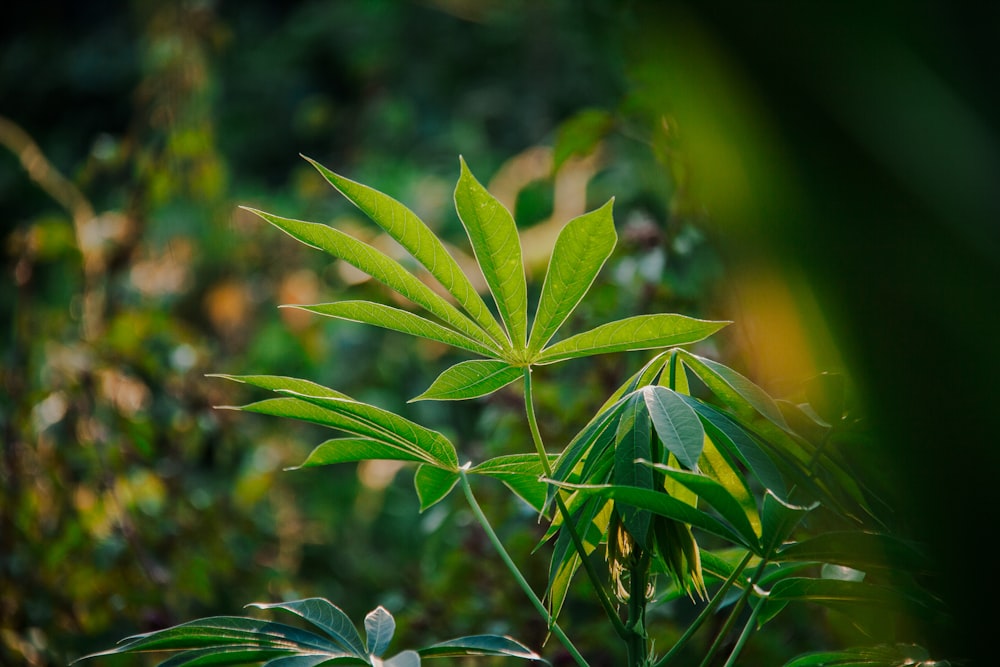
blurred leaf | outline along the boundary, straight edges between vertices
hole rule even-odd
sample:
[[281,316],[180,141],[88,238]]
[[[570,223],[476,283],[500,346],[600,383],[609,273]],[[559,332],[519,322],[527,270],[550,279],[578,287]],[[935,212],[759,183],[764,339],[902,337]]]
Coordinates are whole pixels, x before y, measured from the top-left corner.
[[799,656],[786,663],[783,667],[949,667],[951,662],[931,660],[927,651],[920,646],[909,644],[896,644],[892,646],[859,647],[836,651],[811,653]]
[[601,141],[614,127],[614,116],[603,109],[590,108],[581,110],[560,125],[557,131],[553,153],[553,172],[557,172],[564,162],[571,157],[587,155],[595,150]]
[[419,667],[421,663],[420,655],[416,652],[411,650],[406,650],[392,657],[392,658],[383,662],[383,667]]
[[776,561],[812,561],[837,564],[865,571],[879,570],[896,571],[901,569],[910,572],[927,572],[930,567],[928,557],[913,544],[889,534],[860,531],[837,531],[824,533],[783,546],[773,557]]
[[505,361],[489,360],[471,360],[456,364],[442,372],[426,391],[411,400],[411,402],[422,400],[462,400],[488,395],[510,384],[523,376],[524,369],[512,366]]

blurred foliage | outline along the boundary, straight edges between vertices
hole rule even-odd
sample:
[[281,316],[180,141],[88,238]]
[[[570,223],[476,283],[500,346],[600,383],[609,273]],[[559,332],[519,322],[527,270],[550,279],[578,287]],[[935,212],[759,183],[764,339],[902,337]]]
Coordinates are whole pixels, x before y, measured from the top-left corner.
[[[742,322],[718,353],[765,384],[801,389],[802,372],[841,363],[823,334],[828,324],[850,345],[851,360],[904,372],[936,326],[901,331],[898,318],[870,327],[889,303],[913,325],[938,323],[916,315],[919,295],[880,275],[898,272],[901,284],[924,285],[960,334],[995,285],[995,236],[973,223],[992,211],[977,198],[990,179],[997,133],[963,107],[916,60],[872,58],[879,43],[917,45],[923,54],[948,53],[949,43],[933,44],[934,16],[903,23],[891,12],[786,15],[647,10],[643,3],[428,0],[424,2],[110,1],[14,3],[0,28],[0,235],[3,243],[0,515],[0,664],[58,665],[125,635],[212,613],[234,613],[245,603],[322,594],[356,618],[379,602],[392,610],[404,640],[517,629],[520,640],[539,646],[546,632],[487,565],[484,539],[462,512],[438,506],[417,520],[408,472],[377,465],[282,473],[319,439],[316,431],[212,410],[242,398],[204,373],[276,373],[308,377],[445,431],[471,453],[528,450],[516,397],[504,393],[466,408],[404,402],[422,389],[419,380],[455,361],[433,345],[404,343],[400,336],[274,308],[279,303],[320,301],[340,291],[362,298],[377,287],[233,208],[239,202],[375,234],[295,153],[301,152],[404,201],[448,240],[462,238],[449,199],[460,153],[491,179],[490,188],[523,221],[529,271],[564,220],[615,195],[621,244],[577,317],[607,320],[641,312],[679,312]],[[911,376],[891,393],[882,372],[868,377],[896,447],[918,447],[885,486],[922,510],[901,515],[922,536],[951,529],[938,554],[947,560],[962,520],[947,523],[923,492],[902,493],[893,483],[913,476],[927,489],[931,423],[907,415],[921,382]],[[564,442],[637,357],[541,371],[561,375],[551,394],[538,395],[546,439]],[[958,134],[922,161],[891,124],[914,94],[934,103],[921,116],[926,134],[944,114]],[[922,258],[955,235],[965,239],[933,289],[896,244],[899,227],[878,227],[879,216],[912,222]],[[522,532],[502,530],[522,510],[483,486],[483,499],[515,556],[535,546]],[[570,599],[565,612],[596,657],[602,644],[599,619]],[[782,639],[812,649],[842,628],[805,618]],[[936,167],[976,144],[981,168],[935,181]],[[762,246],[775,238],[794,279],[756,262]],[[940,365],[941,383],[988,397],[957,374],[959,363]],[[742,261],[724,293],[721,236]],[[802,26],[830,26],[821,49],[802,44]],[[877,105],[880,80],[897,81],[892,105]],[[860,16],[866,51],[847,39]],[[952,212],[958,221],[936,234],[938,217]],[[883,470],[895,469],[869,449],[858,449]],[[753,648],[754,664],[771,664],[762,644]],[[839,275],[851,256],[859,261],[858,275]],[[896,68],[866,77],[871,61]],[[809,144],[815,118],[826,140]],[[796,48],[815,57],[789,63]]]

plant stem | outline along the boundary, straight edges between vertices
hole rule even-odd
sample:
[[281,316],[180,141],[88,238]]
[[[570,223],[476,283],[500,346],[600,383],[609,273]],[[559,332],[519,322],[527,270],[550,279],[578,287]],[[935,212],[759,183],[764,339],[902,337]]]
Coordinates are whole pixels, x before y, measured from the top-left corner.
[[626,640],[629,667],[645,667],[648,663],[648,644],[645,626],[646,596],[650,562],[650,556],[642,549],[634,567],[629,569],[629,594],[627,626],[628,636]]
[[[725,623],[718,633],[714,641],[709,650],[700,664],[700,667],[708,667],[715,655],[721,647],[724,640],[731,630],[739,616],[756,583],[762,574],[767,564],[768,560],[762,560],[753,574],[747,582],[747,585],[742,594],[735,604],[730,614]],[[747,639],[743,639],[744,643]]]
[[757,617],[764,606],[762,599],[754,608],[745,626],[724,667],[735,667],[736,661],[748,639],[753,633]]
[[744,557],[706,606],[686,629],[682,635],[666,654],[657,662],[655,667],[664,667],[685,645],[717,608],[753,557],[753,553],[748,551]]
[[588,663],[557,623],[549,614],[545,606],[535,593],[508,553],[486,517],[474,496],[465,469],[461,469],[459,473],[462,488],[471,509],[496,550],[513,576],[538,612],[542,615],[552,633],[558,638],[580,667],[589,667]]
[[[563,520],[563,528],[568,531],[575,549],[580,557],[581,563],[591,582],[601,605],[619,637],[624,640],[628,640],[629,632],[619,616],[605,589],[605,584],[597,572],[573,523],[571,515],[557,489],[554,495],[558,510]],[[533,441],[546,477],[551,478],[552,472],[537,423],[534,407],[530,366],[524,368],[525,409]]]

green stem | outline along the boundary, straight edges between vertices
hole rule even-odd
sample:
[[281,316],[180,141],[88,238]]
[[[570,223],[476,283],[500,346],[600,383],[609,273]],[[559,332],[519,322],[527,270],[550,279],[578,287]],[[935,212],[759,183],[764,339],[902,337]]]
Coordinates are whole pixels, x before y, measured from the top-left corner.
[[[576,529],[569,511],[558,490],[554,495],[558,510],[563,520],[563,527],[567,530],[575,549],[580,557],[581,563],[591,582],[600,603],[616,633],[622,640],[628,640],[629,632],[619,616],[610,598],[606,592],[604,582],[596,570]],[[552,472],[537,423],[533,402],[533,396],[530,366],[524,368],[524,378],[525,408],[530,431],[546,478],[552,478]]]
[[666,654],[657,662],[655,667],[663,667],[681,650],[704,623],[715,611],[753,557],[753,553],[748,551],[744,557],[706,606],[686,629],[682,635]]
[[742,594],[735,604],[730,614],[725,623],[718,633],[714,641],[709,650],[700,664],[700,667],[707,667],[711,662],[721,647],[723,642],[728,635],[735,624],[755,585],[762,574],[767,564],[767,560],[762,560],[754,573],[748,581],[747,585]]
[[763,600],[761,600],[754,608],[745,626],[724,667],[735,667],[736,661],[749,638],[753,633],[757,617],[763,608]]
[[650,562],[650,557],[644,550],[640,552],[636,565],[629,570],[629,596],[627,626],[628,636],[626,640],[629,667],[645,667],[648,663],[648,644],[645,626],[646,596]]
[[551,631],[561,642],[580,667],[590,667],[587,662],[557,623],[549,614],[545,606],[535,593],[506,550],[474,496],[464,468],[459,471],[461,485],[466,498],[472,511],[506,566],[527,596],[537,611],[542,615]]

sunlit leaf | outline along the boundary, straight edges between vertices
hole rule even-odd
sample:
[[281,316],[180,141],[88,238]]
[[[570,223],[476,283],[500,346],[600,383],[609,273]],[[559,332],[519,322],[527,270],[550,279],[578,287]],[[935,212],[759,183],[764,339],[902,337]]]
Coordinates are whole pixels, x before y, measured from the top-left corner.
[[445,299],[436,293],[397,262],[380,251],[328,225],[290,219],[247,208],[250,211],[306,244],[326,252],[343,260],[391,288],[410,300],[426,309],[444,322],[488,347],[492,347],[496,344],[488,334]]
[[685,363],[692,369],[711,391],[740,417],[751,420],[755,413],[762,415],[775,424],[785,429],[789,428],[778,407],[765,391],[742,375],[722,364],[684,351],[680,351]]
[[518,230],[510,212],[478,182],[469,170],[464,160],[460,160],[461,172],[455,191],[456,209],[469,237],[474,252],[497,306],[515,350],[524,350],[526,343],[527,315],[527,299],[526,282]]
[[210,374],[209,377],[225,379],[273,391],[287,390],[306,395],[334,398],[349,398],[344,394],[310,381],[290,377],[265,375],[244,375]]
[[289,307],[340,319],[363,323],[433,340],[489,357],[496,356],[499,352],[451,329],[416,315],[408,311],[369,301],[342,301],[334,303],[311,305],[294,305]]
[[[543,511],[548,489],[548,485],[540,479],[544,471],[537,454],[515,454],[497,457],[483,462],[473,467],[469,472],[491,477],[499,480],[530,505],[538,512]],[[550,466],[556,457],[550,456]]]
[[410,210],[394,199],[374,189],[346,178],[335,173],[309,158],[304,158],[311,163],[328,182],[365,213],[423,265],[472,317],[498,343],[506,339],[503,332],[470,281],[433,231]]
[[419,462],[423,462],[424,458],[415,454],[408,448],[404,448],[392,443],[365,438],[340,438],[328,440],[315,447],[305,460],[296,469],[316,467],[351,462],[357,462],[367,460],[395,460]]
[[461,400],[479,397],[490,394],[523,377],[523,369],[512,366],[506,362],[495,360],[471,360],[456,364],[442,372],[425,392],[411,400]]
[[561,231],[556,241],[545,277],[528,347],[530,356],[536,354],[551,338],[574,310],[591,286],[598,273],[613,250],[617,241],[612,214],[612,202],[610,201],[601,208],[571,220]]
[[380,657],[388,647],[395,632],[395,620],[385,607],[379,606],[365,617],[364,624],[366,635],[366,647],[368,653]]
[[676,346],[700,341],[728,324],[723,322],[700,320],[676,314],[653,314],[636,316],[602,325],[554,344],[542,351],[533,361],[537,364],[548,364],[568,359],[606,353]]

